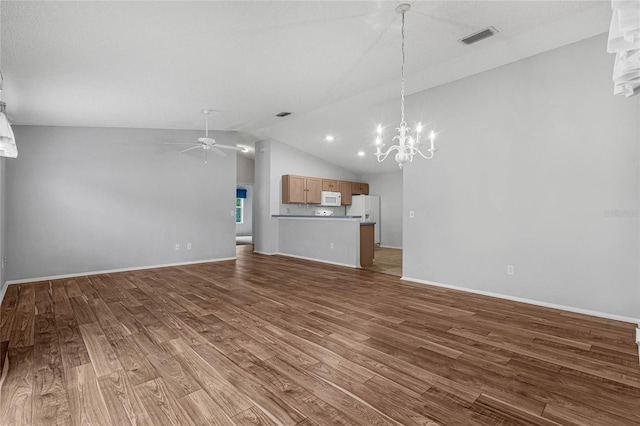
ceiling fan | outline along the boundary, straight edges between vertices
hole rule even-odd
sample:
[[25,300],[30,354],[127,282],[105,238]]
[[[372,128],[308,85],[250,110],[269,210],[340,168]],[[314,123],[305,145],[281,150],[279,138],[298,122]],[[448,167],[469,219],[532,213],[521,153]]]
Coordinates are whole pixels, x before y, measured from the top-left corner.
[[239,151],[245,151],[245,149],[240,147],[229,145],[224,145],[216,143],[215,139],[208,137],[208,115],[215,110],[209,109],[202,109],[202,112],[205,116],[205,136],[197,138],[197,142],[165,142],[166,144],[185,145],[190,145],[192,146],[178,152],[181,154],[196,149],[203,149],[205,154],[205,162],[207,162],[207,155],[208,151],[212,151],[217,155],[221,157],[226,157],[227,155],[223,150],[223,149]]

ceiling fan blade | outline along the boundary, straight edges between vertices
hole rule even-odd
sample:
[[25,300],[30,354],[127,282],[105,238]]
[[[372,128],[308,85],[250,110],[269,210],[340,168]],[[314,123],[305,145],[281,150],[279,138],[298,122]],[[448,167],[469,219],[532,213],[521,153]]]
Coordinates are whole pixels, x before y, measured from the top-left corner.
[[164,142],[165,144],[182,145],[195,145],[195,143],[193,142]]
[[215,146],[218,148],[226,149],[230,150],[243,151],[243,148],[238,147],[236,146],[226,145],[216,144]]
[[179,151],[180,154],[191,150],[201,148],[201,145],[197,145],[193,146],[189,148]]
[[226,153],[219,149],[218,148],[217,146],[212,146],[211,149],[215,154],[221,157],[226,157],[227,155]]

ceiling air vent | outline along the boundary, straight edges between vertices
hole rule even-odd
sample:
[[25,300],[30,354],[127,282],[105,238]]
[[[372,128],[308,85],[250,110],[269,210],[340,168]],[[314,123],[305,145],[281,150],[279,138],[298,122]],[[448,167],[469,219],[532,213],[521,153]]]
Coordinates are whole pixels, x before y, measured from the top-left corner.
[[470,45],[477,42],[492,36],[499,32],[493,27],[489,27],[487,28],[475,33],[461,39],[459,41],[467,45]]
[[285,117],[292,114],[290,113],[292,112],[282,112],[275,115],[278,117]]

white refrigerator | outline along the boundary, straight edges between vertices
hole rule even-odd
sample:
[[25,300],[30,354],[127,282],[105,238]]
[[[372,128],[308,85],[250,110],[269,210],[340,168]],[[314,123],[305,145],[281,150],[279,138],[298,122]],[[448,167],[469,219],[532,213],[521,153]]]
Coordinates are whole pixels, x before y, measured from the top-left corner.
[[376,195],[354,195],[352,198],[352,202],[351,206],[347,206],[347,210],[346,214],[349,216],[362,216],[361,221],[366,222],[375,222],[374,229],[374,237],[375,243],[378,247],[381,241],[380,238],[380,197]]

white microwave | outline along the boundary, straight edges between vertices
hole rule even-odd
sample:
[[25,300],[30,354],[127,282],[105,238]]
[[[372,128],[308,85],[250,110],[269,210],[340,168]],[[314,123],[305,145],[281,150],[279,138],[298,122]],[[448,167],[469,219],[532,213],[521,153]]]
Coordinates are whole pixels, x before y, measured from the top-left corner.
[[341,193],[339,192],[323,191],[321,193],[321,205],[324,206],[340,206],[341,204]]

